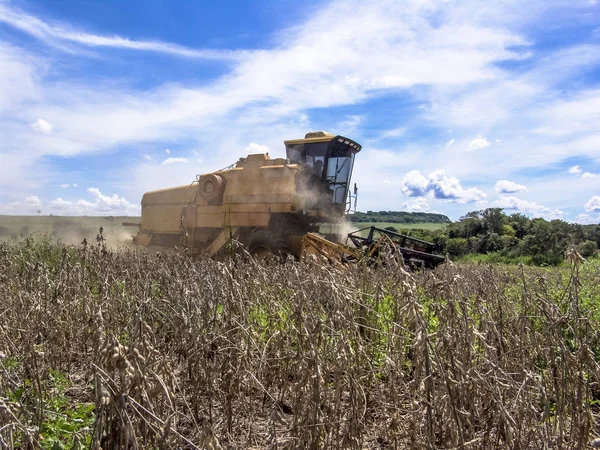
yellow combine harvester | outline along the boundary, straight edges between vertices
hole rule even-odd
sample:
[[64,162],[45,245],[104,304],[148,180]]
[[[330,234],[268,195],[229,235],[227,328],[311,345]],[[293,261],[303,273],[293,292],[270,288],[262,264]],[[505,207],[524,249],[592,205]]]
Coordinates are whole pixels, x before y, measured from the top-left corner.
[[307,233],[318,231],[319,224],[341,222],[349,206],[349,186],[355,156],[361,149],[361,145],[348,138],[319,131],[306,134],[305,138],[285,141],[286,158],[271,159],[268,154],[253,154],[239,160],[227,169],[201,175],[189,185],[144,193],[142,201],[142,216],[139,233],[133,239],[138,245],[185,248],[191,253],[204,251],[212,256],[222,252],[227,242],[233,237],[253,254],[259,256],[268,253],[285,256],[291,254],[298,258],[307,253],[337,253],[335,259],[355,250],[313,234],[311,239]]

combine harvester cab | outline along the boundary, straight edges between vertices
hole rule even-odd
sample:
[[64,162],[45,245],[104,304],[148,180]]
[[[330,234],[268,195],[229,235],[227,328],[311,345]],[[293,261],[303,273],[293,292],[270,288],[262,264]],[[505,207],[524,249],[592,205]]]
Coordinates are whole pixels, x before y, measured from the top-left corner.
[[225,244],[233,238],[255,255],[270,254],[300,256],[298,243],[307,233],[317,231],[321,223],[343,221],[348,205],[348,193],[355,155],[362,149],[359,144],[348,138],[320,131],[306,134],[305,138],[285,141],[287,158],[271,159],[268,154],[253,154],[238,160],[234,165],[216,172],[200,175],[189,185],[144,193],[142,200],[142,217],[139,231],[133,241],[142,246],[174,247],[184,248],[191,254],[205,252],[212,256],[224,251]]

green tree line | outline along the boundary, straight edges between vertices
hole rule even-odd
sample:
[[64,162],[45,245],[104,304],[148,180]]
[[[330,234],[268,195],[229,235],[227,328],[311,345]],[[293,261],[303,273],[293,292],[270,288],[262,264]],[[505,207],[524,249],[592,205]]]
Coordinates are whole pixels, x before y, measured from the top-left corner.
[[563,261],[566,251],[574,246],[584,258],[597,256],[600,245],[600,224],[585,225],[570,223],[557,219],[548,221],[542,218],[530,218],[520,213],[507,214],[500,208],[488,208],[488,209],[470,212],[441,230],[397,230],[406,234],[435,242],[437,251],[455,258],[471,255],[486,255],[487,260],[501,262],[513,262],[518,261],[538,265],[556,265]]
[[378,212],[370,211],[365,212],[359,212],[349,215],[349,221],[354,222],[383,222],[403,224],[428,223],[451,223],[451,220],[445,215],[435,213],[415,212],[391,211],[380,211]]

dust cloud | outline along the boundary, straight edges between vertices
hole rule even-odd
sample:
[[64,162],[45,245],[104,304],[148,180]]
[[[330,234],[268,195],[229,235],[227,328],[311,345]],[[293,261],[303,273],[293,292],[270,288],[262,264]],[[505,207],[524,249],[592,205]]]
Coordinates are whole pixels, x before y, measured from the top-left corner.
[[85,240],[91,244],[95,244],[101,227],[105,243],[110,248],[114,248],[133,245],[132,235],[137,234],[137,227],[123,227],[122,222],[138,223],[140,219],[136,217],[70,217],[48,216],[0,216],[0,240],[15,241],[30,236],[48,237],[54,241],[70,245],[79,245]]
[[348,222],[342,222],[338,224],[337,223],[337,227],[336,234],[338,238],[339,242],[345,243],[347,239],[349,233],[350,233],[356,230],[356,227],[352,225]]

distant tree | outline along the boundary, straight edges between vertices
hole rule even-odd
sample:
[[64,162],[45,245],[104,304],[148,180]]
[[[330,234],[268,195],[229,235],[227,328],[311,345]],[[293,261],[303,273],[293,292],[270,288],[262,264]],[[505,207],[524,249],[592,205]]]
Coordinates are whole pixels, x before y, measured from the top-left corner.
[[514,213],[508,217],[508,222],[511,227],[515,230],[515,236],[520,239],[524,237],[527,232],[530,220],[528,217],[520,213]]
[[530,221],[527,234],[523,239],[523,250],[526,255],[544,254],[549,253],[552,249],[550,224],[544,218],[535,218]]
[[485,247],[486,252],[498,252],[504,249],[504,243],[501,237],[498,233],[493,232],[488,235],[486,240]]
[[448,239],[448,236],[444,234],[434,234],[436,235],[432,235],[429,239],[433,244],[434,242],[434,252],[441,253],[443,253]]
[[587,225],[584,229],[584,239],[587,240],[591,240],[596,242],[599,248],[600,248],[600,225]]
[[450,238],[456,238],[460,237],[465,238],[476,236],[482,233],[484,229],[482,220],[476,217],[468,216],[464,216],[461,220],[450,225],[447,230]]
[[502,227],[501,233],[499,233],[503,236],[515,237],[516,236],[516,232],[514,228],[510,225],[508,224],[504,224]]
[[488,208],[482,212],[482,218],[484,225],[485,229],[490,233],[500,234],[504,221],[505,216],[503,212],[502,208]]
[[480,219],[482,214],[482,211],[480,210],[478,211],[473,211],[469,212],[460,218],[460,220],[468,219],[469,218],[476,219]]
[[596,242],[591,240],[587,240],[579,244],[578,249],[579,253],[584,257],[590,257],[596,255],[596,254],[598,250],[598,246]]
[[451,238],[446,241],[445,250],[452,256],[461,256],[467,253],[468,247],[467,239],[463,238]]
[[446,216],[441,214],[433,213],[394,211],[378,211],[380,212],[367,211],[366,213],[362,212],[357,212],[349,216],[348,219],[352,222],[380,222],[403,223],[451,223],[450,219]]
[[454,257],[466,253],[483,253],[496,252],[509,257],[528,256],[533,264],[557,264],[561,262],[567,249],[574,244],[582,254],[594,255],[600,247],[600,225],[587,225],[573,224],[557,219],[550,221],[540,218],[531,219],[520,213],[508,215],[499,208],[489,208],[481,211],[471,211],[443,229],[431,231],[424,239],[435,243],[439,252],[450,252]]
[[519,239],[514,236],[504,235],[501,236],[502,244],[502,252],[506,254],[507,253],[511,253],[515,256],[514,254],[519,242]]
[[534,235],[527,235],[520,241],[519,246],[519,254],[524,255],[532,256],[543,251],[538,245],[538,241]]
[[569,246],[575,244],[574,235],[572,231],[572,225],[562,220],[556,219],[551,221],[549,226],[550,228],[550,252],[553,256],[562,257]]
[[464,227],[463,237],[470,237],[479,235],[484,230],[484,226],[483,222],[480,218],[474,217],[468,217],[463,221]]
[[579,224],[572,224],[570,228],[570,233],[573,238],[575,242],[582,242],[586,240],[585,237],[585,230],[583,226]]

